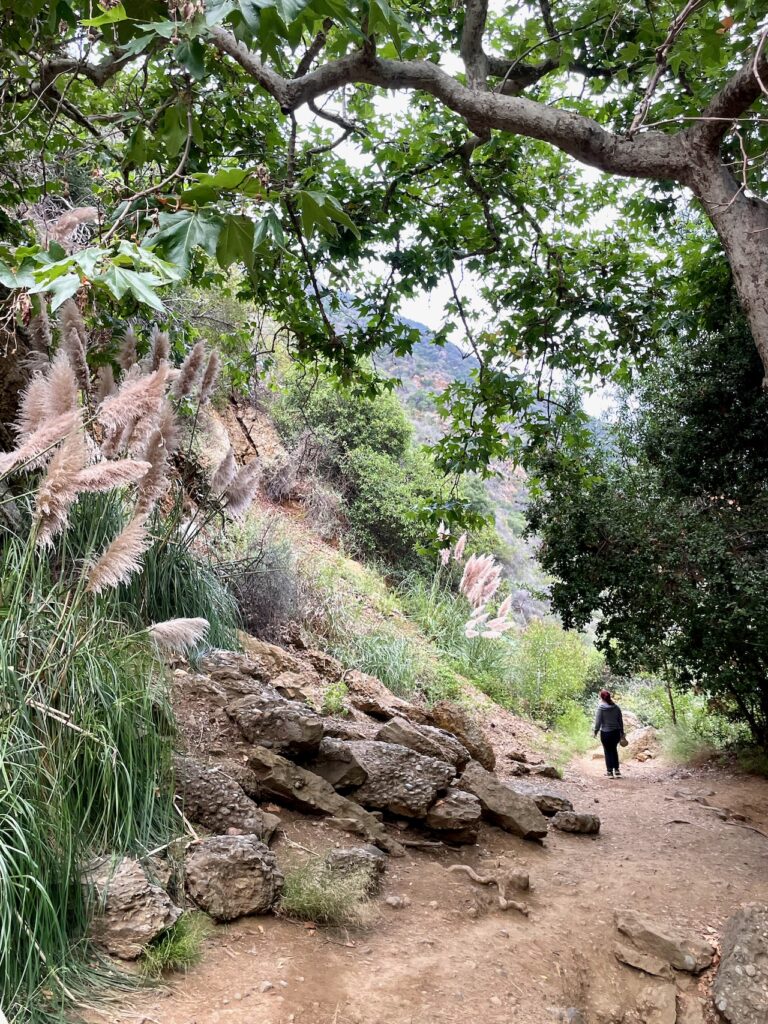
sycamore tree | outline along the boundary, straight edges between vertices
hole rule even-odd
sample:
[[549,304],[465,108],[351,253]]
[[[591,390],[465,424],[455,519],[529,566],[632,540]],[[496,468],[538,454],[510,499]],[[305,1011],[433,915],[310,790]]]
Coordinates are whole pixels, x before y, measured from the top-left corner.
[[284,327],[296,355],[373,389],[377,383],[359,360],[384,343],[405,354],[418,335],[395,317],[401,298],[446,282],[450,296],[438,342],[458,330],[481,364],[470,380],[455,383],[441,398],[451,429],[437,448],[443,468],[485,471],[515,443],[514,418],[524,417],[530,439],[546,428],[558,405],[545,401],[562,372],[620,381],[657,351],[680,247],[697,221],[707,222],[722,247],[763,366],[768,374],[768,215],[761,175],[768,140],[765,8],[758,0],[735,0],[727,8],[705,0],[671,4],[634,0],[561,0],[490,7],[485,0],[409,2],[405,0],[151,0],[87,2],[18,0],[2,4],[0,284],[5,288],[4,327],[13,333],[33,315],[42,294],[54,307],[75,294],[84,310],[91,299],[163,309],[163,289],[187,272],[200,286],[232,283]]

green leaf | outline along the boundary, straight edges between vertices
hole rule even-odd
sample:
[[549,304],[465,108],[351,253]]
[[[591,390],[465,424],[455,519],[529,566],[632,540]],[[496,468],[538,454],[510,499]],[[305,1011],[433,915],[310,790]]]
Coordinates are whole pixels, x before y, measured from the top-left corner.
[[128,16],[123,4],[121,2],[106,10],[103,4],[99,4],[100,8],[106,12],[94,18],[82,19],[81,24],[86,27],[96,28],[126,20]]
[[139,302],[149,306],[160,312],[165,312],[165,307],[153,288],[163,282],[154,275],[146,272],[140,272],[112,265],[100,280],[118,301],[122,299],[126,293],[131,293]]
[[306,237],[310,238],[316,229],[325,235],[336,236],[337,232],[336,224],[340,224],[359,237],[358,230],[352,221],[335,198],[328,194],[313,190],[306,190],[296,193],[296,201],[300,210],[303,230]]
[[254,254],[262,249],[266,243],[267,239],[271,236],[275,243],[280,248],[285,248],[285,235],[280,221],[275,210],[271,207],[262,217],[255,227],[254,238]]
[[228,215],[225,219],[217,242],[216,253],[219,264],[226,270],[233,262],[241,262],[249,268],[253,262],[254,234],[254,223],[249,217],[234,215]]
[[29,289],[31,293],[47,292],[52,296],[51,311],[52,313],[66,300],[73,297],[79,290],[82,283],[80,277],[76,274],[73,273],[58,277],[52,281],[38,283],[33,287]]
[[198,246],[211,255],[215,253],[218,240],[223,224],[222,217],[210,210],[195,212],[185,210],[174,214],[162,213],[159,220],[159,230],[145,241],[147,246],[164,253],[170,263],[188,270],[193,250]]
[[198,38],[190,40],[182,40],[175,48],[174,55],[177,61],[186,68],[196,81],[201,81],[205,76],[205,49]]

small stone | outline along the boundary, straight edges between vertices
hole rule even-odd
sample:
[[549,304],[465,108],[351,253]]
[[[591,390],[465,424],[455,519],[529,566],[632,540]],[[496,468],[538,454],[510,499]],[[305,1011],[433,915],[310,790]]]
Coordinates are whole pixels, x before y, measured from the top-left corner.
[[509,938],[510,932],[506,929],[500,929],[499,932],[500,935],[505,938]]
[[502,1001],[499,996],[494,995],[490,999],[491,1006],[498,1007],[502,1005]]
[[386,898],[385,902],[387,905],[396,909],[401,909],[410,906],[411,901],[408,896],[400,896],[394,895]]
[[274,986],[272,982],[265,980],[260,984],[259,989],[260,993],[265,993],[270,990],[274,988]]
[[755,976],[757,972],[755,966],[751,964],[745,966],[744,970],[747,975],[751,978]]
[[279,980],[279,985],[284,988],[288,987],[288,982],[284,980]]

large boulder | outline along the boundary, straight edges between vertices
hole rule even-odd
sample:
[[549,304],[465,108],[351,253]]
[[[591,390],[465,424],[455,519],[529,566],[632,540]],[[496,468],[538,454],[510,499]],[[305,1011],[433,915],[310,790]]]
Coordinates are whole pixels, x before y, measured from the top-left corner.
[[721,959],[713,986],[713,997],[715,1005],[722,1017],[731,1024],[764,1024],[768,1017],[768,904],[751,903],[743,907],[727,920],[722,936]]
[[415,724],[401,717],[395,717],[383,725],[376,734],[376,739],[380,741],[404,746],[424,755],[435,758],[451,764],[460,772],[470,760],[470,754],[457,738],[448,732],[433,727]]
[[296,702],[287,700],[279,696],[252,694],[235,702],[227,707],[227,712],[239,727],[243,735],[249,742],[273,749],[277,752],[293,758],[311,755],[317,751],[323,736],[323,722],[321,717],[310,708]]
[[85,873],[84,882],[95,905],[95,912],[91,925],[91,937],[94,943],[112,955],[128,960],[136,959],[147,945],[174,925],[182,913],[160,886],[150,882],[144,869],[137,860],[126,857],[116,862],[109,858],[101,858],[90,865]]
[[344,679],[352,706],[375,718],[386,720],[399,716],[417,721],[426,721],[426,713],[415,705],[392,694],[377,678],[355,670],[350,670],[344,674]]
[[547,821],[541,813],[532,798],[517,792],[486,770],[476,762],[472,760],[456,784],[456,788],[472,793],[479,801],[485,818],[509,832],[530,839],[543,839],[547,833]]
[[615,921],[618,931],[627,937],[641,950],[664,960],[678,970],[693,973],[699,973],[711,965],[715,952],[712,946],[690,933],[659,924],[649,917],[629,910],[615,912]]
[[265,747],[257,746],[252,751],[248,764],[258,779],[261,791],[279,802],[306,812],[329,815],[338,821],[342,821],[368,841],[392,854],[400,855],[404,852],[402,846],[388,836],[381,822],[357,803],[337,793],[329,782],[312,772],[297,766]]
[[600,829],[600,818],[596,815],[576,812],[572,810],[557,812],[552,818],[552,826],[560,831],[578,834],[597,834]]
[[470,714],[459,705],[450,701],[439,701],[431,708],[431,719],[435,726],[456,736],[462,744],[469,752],[472,758],[488,771],[492,771],[495,767],[495,755],[492,747],[479,724],[472,718]]
[[461,844],[475,844],[477,840],[482,813],[480,802],[472,793],[450,787],[428,810],[425,820],[427,827],[449,842]]
[[338,738],[325,736],[320,745],[317,755],[308,763],[307,767],[330,783],[336,789],[342,791],[352,789],[365,783],[368,777],[365,769],[357,759],[348,742]]
[[279,824],[279,817],[262,811],[246,794],[236,779],[232,778],[222,766],[206,766],[192,758],[177,756],[174,761],[176,789],[181,798],[183,811],[188,819],[203,826],[213,832],[224,833],[230,828],[255,835],[267,844]]
[[366,782],[355,791],[355,800],[365,807],[387,810],[395,814],[417,818],[424,817],[440,792],[446,789],[455,776],[455,769],[441,760],[425,756],[405,747],[394,744],[377,741],[353,741],[344,744],[367,775]]
[[574,810],[573,805],[571,801],[551,791],[545,790],[528,793],[534,802],[543,815],[549,817],[553,817],[560,812],[569,812]]
[[194,903],[217,921],[229,921],[247,915],[268,913],[279,898],[283,887],[283,877],[277,866],[274,854],[254,836],[214,836],[192,845],[188,850],[185,862],[185,880],[187,892]]
[[334,848],[327,853],[324,862],[325,866],[333,873],[345,875],[361,873],[365,874],[367,878],[367,890],[370,895],[376,894],[380,890],[382,876],[386,868],[386,856],[374,846],[367,845],[362,847],[354,847]]

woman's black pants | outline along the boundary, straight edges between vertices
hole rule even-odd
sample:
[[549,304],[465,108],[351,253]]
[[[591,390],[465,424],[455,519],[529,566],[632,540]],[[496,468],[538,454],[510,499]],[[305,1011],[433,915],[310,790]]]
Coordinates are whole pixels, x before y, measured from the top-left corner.
[[604,751],[607,772],[619,771],[619,762],[618,747],[621,736],[621,730],[611,730],[609,731],[601,731],[600,736]]

